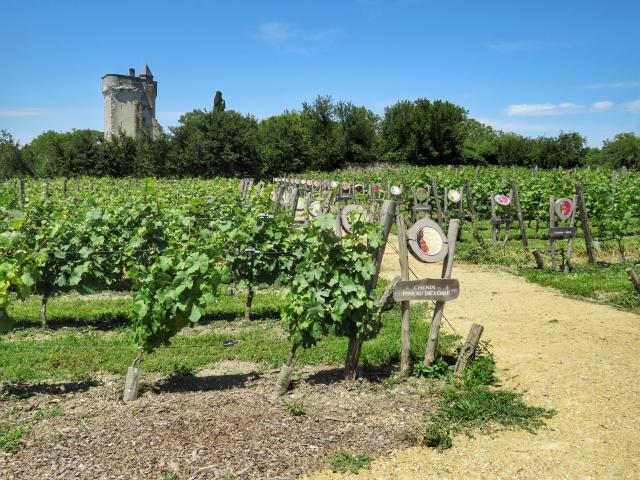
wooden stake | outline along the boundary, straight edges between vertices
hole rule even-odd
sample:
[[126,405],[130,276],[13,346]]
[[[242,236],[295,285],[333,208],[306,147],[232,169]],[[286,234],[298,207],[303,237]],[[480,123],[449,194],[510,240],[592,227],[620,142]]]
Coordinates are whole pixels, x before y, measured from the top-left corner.
[[582,185],[579,181],[576,185],[577,205],[580,211],[581,221],[589,263],[595,263],[595,252],[593,244],[593,240],[589,224],[589,221],[586,209],[582,187]]
[[482,325],[474,323],[471,328],[465,343],[459,353],[457,361],[454,370],[455,373],[460,373],[465,369],[474,357],[482,334],[484,329]]
[[[435,303],[433,318],[429,332],[429,336],[425,352],[424,362],[425,366],[429,366],[435,361],[437,349],[438,339],[445,302],[439,301]],[[453,266],[457,236],[459,225],[459,219],[452,219],[449,224],[448,235],[448,253],[443,263],[443,271],[442,278],[450,280]]]
[[432,194],[434,199],[437,212],[438,222],[441,225],[443,225],[443,214],[438,193],[437,184],[435,178],[431,176],[431,184]]
[[521,207],[519,197],[517,186],[517,182],[514,180],[512,183],[512,189],[513,201],[516,209],[516,213],[519,224],[520,233],[524,249],[528,251],[529,247],[528,244],[528,240]]
[[544,265],[543,259],[541,254],[539,250],[536,248],[537,249],[533,249],[531,253],[532,253],[536,262],[536,268],[541,269],[543,269]]
[[[574,237],[570,237],[568,240],[566,260],[565,262],[564,269],[565,272],[569,272],[571,265],[572,246]],[[573,199],[574,210],[573,211],[570,218],[569,227],[573,228],[575,226],[576,212],[577,196],[574,196]]]
[[626,269],[626,273],[627,273],[634,286],[637,293],[640,293],[640,278],[636,272],[633,268],[630,268]]
[[[400,366],[400,373],[404,375],[409,374],[410,362],[410,301],[400,301],[401,309],[401,343]],[[406,229],[404,219],[402,215],[398,215],[397,220],[397,234],[399,250],[400,275],[401,281],[409,281],[408,251],[407,246]]]
[[[556,239],[549,235],[550,241],[551,264],[551,268],[554,272],[557,268],[556,249]],[[549,231],[555,227],[555,200],[554,196],[550,196],[549,211]]]
[[491,218],[492,240],[492,245],[495,250],[497,243],[497,230],[496,213],[495,196],[492,191],[490,198],[491,206]]
[[476,221],[475,207],[474,206],[471,187],[470,186],[470,182],[468,179],[465,183],[465,188],[464,188],[467,200],[467,204],[471,217],[472,226],[472,230],[473,236],[476,241],[482,245],[485,243],[479,233],[478,228]]

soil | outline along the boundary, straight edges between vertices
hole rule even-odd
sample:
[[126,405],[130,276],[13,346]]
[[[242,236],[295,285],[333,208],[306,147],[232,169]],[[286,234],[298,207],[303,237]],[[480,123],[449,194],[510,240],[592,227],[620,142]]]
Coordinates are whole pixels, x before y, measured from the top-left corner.
[[180,479],[291,479],[323,467],[323,459],[343,449],[381,457],[419,437],[423,429],[422,417],[432,401],[427,382],[416,380],[396,384],[380,383],[389,372],[371,372],[371,377],[354,382],[341,382],[342,370],[319,367],[301,369],[292,389],[281,404],[270,400],[278,371],[265,371],[253,363],[225,361],[191,375],[158,379],[143,386],[141,397],[131,404],[121,402],[123,379],[117,376],[102,379],[100,384],[55,384],[32,386],[5,385],[5,395],[0,404],[0,416],[9,414],[11,419],[24,424],[33,419],[36,412],[56,412],[57,416],[34,422],[18,453],[0,452],[2,479],[160,479],[173,472]]
[[[640,478],[640,364],[640,317],[611,307],[566,297],[555,290],[529,283],[521,278],[486,267],[455,264],[452,276],[460,281],[461,295],[445,307],[445,315],[457,333],[466,336],[473,322],[485,326],[483,339],[491,342],[503,387],[524,391],[526,403],[556,410],[556,415],[535,435],[520,430],[499,432],[491,436],[477,435],[473,438],[455,437],[453,447],[442,454],[425,447],[396,450],[392,455],[376,460],[369,470],[362,471],[357,478],[364,479],[632,479]],[[439,276],[441,265],[421,264],[410,257],[410,267],[420,278]],[[388,249],[384,259],[383,276],[391,279],[399,271],[395,251]],[[309,477],[316,480],[342,477],[326,471]],[[453,331],[451,326],[443,321],[443,329]]]

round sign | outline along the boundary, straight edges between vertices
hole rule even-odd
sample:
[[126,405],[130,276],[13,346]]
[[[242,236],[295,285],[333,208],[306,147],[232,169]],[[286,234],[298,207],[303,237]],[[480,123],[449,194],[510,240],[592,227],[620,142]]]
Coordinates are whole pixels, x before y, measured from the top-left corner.
[[313,186],[317,188],[318,186],[319,188],[321,184],[320,180],[314,180],[313,182]]
[[426,200],[428,196],[428,192],[426,188],[421,187],[415,190],[417,200],[421,201],[425,201]]
[[342,184],[342,190],[346,191],[349,190],[350,185],[348,181],[343,181]]
[[508,196],[501,194],[499,194],[494,197],[496,203],[500,204],[498,205],[506,206],[510,205],[511,201],[511,200]]
[[331,188],[334,189],[338,187],[338,182],[334,180],[333,179],[330,183]]
[[574,206],[573,201],[567,198],[561,198],[557,200],[556,199],[554,207],[556,215],[562,220],[566,220],[571,217],[574,210]]
[[394,185],[395,186],[391,186],[390,189],[391,194],[396,196],[401,195],[402,191],[401,187]]
[[429,263],[441,261],[446,255],[448,251],[448,242],[446,237],[439,224],[432,220],[427,218],[423,218],[414,224],[407,232],[407,239],[411,252],[418,260]]
[[364,188],[362,184],[356,184],[354,187],[355,192],[360,193],[362,193],[364,190]]
[[380,192],[380,185],[376,184],[373,187],[373,192],[377,194]]
[[297,185],[300,184],[300,179],[295,179],[294,183]]
[[308,208],[309,214],[313,217],[314,217],[318,216],[321,211],[322,206],[320,201],[316,200],[310,203]]
[[454,189],[450,189],[452,190],[449,190],[447,196],[450,202],[454,203],[458,203],[461,199],[461,195],[459,191]]
[[305,179],[303,179],[299,182],[303,185],[305,185],[309,182]]
[[357,205],[351,204],[346,206],[342,209],[341,216],[341,221],[342,227],[347,233],[351,233],[352,229],[352,224],[359,219],[365,222],[369,222],[369,216],[366,210],[362,205]]

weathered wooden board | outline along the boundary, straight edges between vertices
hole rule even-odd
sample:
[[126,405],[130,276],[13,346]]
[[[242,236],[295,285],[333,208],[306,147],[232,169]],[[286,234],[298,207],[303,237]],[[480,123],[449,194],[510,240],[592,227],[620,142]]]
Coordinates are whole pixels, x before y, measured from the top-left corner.
[[402,281],[398,282],[394,289],[393,294],[395,301],[448,301],[456,299],[459,294],[459,282],[455,279],[422,279],[413,281]]
[[577,233],[577,227],[554,227],[549,229],[549,238],[551,239],[570,238],[574,238]]

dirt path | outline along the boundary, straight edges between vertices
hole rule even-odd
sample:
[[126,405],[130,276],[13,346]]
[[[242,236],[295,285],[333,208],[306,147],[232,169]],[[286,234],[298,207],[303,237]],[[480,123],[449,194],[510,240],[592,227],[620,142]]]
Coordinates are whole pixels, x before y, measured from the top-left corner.
[[[462,436],[455,439],[453,448],[440,455],[432,449],[419,447],[394,452],[391,456],[374,462],[370,470],[361,472],[357,479],[449,479],[472,478],[503,479],[599,479],[608,478],[625,479],[640,478],[640,317],[605,306],[569,298],[551,289],[531,284],[518,277],[484,267],[466,265],[454,267],[454,277],[460,279],[461,296],[446,307],[445,314],[457,331],[465,335],[474,321],[485,325],[484,340],[491,340],[503,386],[527,392],[525,398],[529,404],[557,409],[557,413],[548,423],[548,427],[534,435],[521,431],[500,432],[491,437],[479,435],[472,440]],[[388,248],[383,267],[383,275],[391,279],[398,271],[396,254]],[[421,264],[411,259],[411,268],[420,277],[439,275],[440,266]],[[324,472],[312,478],[337,477]],[[444,329],[452,330],[445,322]]]

